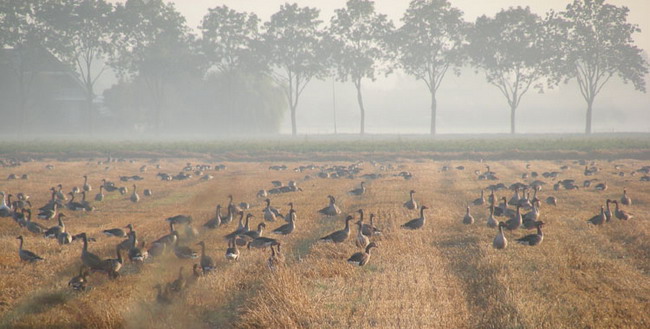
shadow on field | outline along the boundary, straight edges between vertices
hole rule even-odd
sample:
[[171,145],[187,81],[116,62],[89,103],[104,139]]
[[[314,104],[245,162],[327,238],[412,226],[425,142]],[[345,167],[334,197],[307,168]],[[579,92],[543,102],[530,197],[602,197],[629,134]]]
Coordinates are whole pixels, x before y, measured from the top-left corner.
[[15,309],[9,312],[0,319],[0,328],[17,328],[13,323],[25,316],[42,313],[60,305],[64,304],[75,297],[75,294],[65,289],[59,289],[61,290],[50,291],[46,291],[34,294],[21,303],[16,305]]

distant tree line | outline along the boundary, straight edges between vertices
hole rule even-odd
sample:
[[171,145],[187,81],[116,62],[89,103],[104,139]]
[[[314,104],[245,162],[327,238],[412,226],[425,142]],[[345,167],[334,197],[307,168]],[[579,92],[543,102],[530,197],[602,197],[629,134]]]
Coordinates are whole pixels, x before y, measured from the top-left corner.
[[[95,122],[93,103],[96,82],[109,68],[118,74],[120,82],[104,93],[106,105],[130,121],[146,123],[158,132],[184,122],[201,122],[207,128],[226,133],[234,132],[232,122],[246,122],[252,131],[277,132],[284,109],[289,108],[293,135],[297,134],[296,114],[301,96],[311,80],[332,77],[355,86],[360,114],[360,134],[364,133],[366,107],[363,101],[363,85],[399,69],[425,83],[431,99],[430,134],[436,134],[437,92],[447,74],[459,75],[462,67],[472,67],[485,74],[487,82],[495,86],[504,97],[511,115],[511,133],[515,133],[516,111],[528,91],[549,88],[575,79],[586,102],[585,133],[590,134],[594,100],[611,78],[616,76],[644,93],[648,63],[631,38],[640,29],[627,21],[628,8],[611,5],[602,0],[575,0],[560,12],[550,11],[542,17],[521,6],[503,9],[493,17],[481,16],[472,23],[463,20],[463,13],[445,0],[412,0],[398,25],[376,10],[372,0],[349,0],[327,23],[320,20],[318,9],[286,3],[264,23],[253,13],[239,12],[224,6],[208,9],[196,36],[173,5],[159,0],[129,0],[112,4],[105,0],[0,0],[0,45],[19,50],[41,45],[75,70],[84,87],[87,100],[87,127],[92,133]],[[25,99],[29,85],[25,76],[25,63],[14,64],[14,71]],[[25,112],[24,98],[17,110]]]

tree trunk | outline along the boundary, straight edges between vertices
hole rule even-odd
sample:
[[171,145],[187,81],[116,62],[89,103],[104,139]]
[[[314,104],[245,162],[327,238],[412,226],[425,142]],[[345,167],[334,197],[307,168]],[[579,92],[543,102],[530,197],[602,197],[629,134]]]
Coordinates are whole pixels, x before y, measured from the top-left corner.
[[87,131],[88,135],[92,136],[94,133],[94,120],[93,101],[93,97],[94,93],[92,85],[88,85],[87,88],[86,111],[87,109]]
[[297,134],[296,119],[296,106],[292,105],[290,105],[291,118],[292,130],[292,136],[294,136],[294,138]]
[[21,72],[19,78],[19,109],[18,107],[19,115],[19,121],[17,135],[22,136],[26,128],[26,119],[27,115],[26,114],[27,108],[26,104],[27,102],[27,98],[24,78],[24,74],[25,73]]
[[511,129],[511,134],[515,134],[515,120],[516,106],[511,105],[511,113],[510,117]]
[[432,92],[431,90],[431,119],[430,134],[435,136],[436,132],[436,121],[437,103],[435,91],[434,89]]
[[361,90],[361,83],[360,78],[355,84],[357,91],[357,98],[360,111],[360,135],[364,135],[365,133],[365,128],[364,130],[365,124],[365,112]]
[[593,99],[589,99],[591,100],[587,100],[587,106],[588,104],[586,115],[586,123],[585,134],[589,135],[592,131],[592,115],[593,109],[592,107],[593,103]]

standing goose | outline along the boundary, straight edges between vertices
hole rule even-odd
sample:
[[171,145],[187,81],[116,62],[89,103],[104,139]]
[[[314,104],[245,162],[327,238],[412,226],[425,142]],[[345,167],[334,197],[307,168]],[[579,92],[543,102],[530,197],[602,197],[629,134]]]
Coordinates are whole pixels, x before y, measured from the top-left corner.
[[365,247],[365,252],[358,252],[352,255],[347,261],[349,263],[358,266],[362,266],[366,265],[370,258],[371,253],[370,253],[372,248],[378,247],[375,242],[371,242],[373,243],[368,244],[366,248]]
[[495,195],[493,188],[492,190],[491,188],[491,192],[489,196],[488,197],[488,201],[490,204],[494,204],[496,202],[497,198]]
[[30,209],[26,209],[27,216],[26,219],[26,226],[29,231],[36,234],[41,234],[45,231],[48,229],[39,223],[35,222],[32,221],[31,211]]
[[413,230],[422,228],[425,223],[426,219],[426,218],[423,211],[429,208],[425,206],[421,206],[420,211],[420,217],[411,220],[401,226],[402,227],[406,229],[409,229]]
[[417,192],[414,190],[409,191],[410,199],[402,205],[405,207],[410,210],[414,210],[418,208],[417,202],[414,200],[414,196],[413,195]]
[[5,198],[5,192],[0,192],[0,195],[2,198],[0,206],[0,216],[3,217],[7,217],[11,216],[12,211],[8,204],[7,200]]
[[225,217],[221,217],[221,221],[220,225],[226,225],[233,221],[234,215],[233,207],[232,206],[228,206],[227,209],[227,213]]
[[72,236],[69,232],[65,231],[60,233],[56,236],[57,241],[60,245],[69,244],[73,241],[73,237]]
[[93,189],[92,188],[88,183],[88,179],[87,175],[84,175],[83,178],[84,178],[83,191],[88,192],[89,192]]
[[102,260],[96,255],[88,251],[88,239],[86,233],[82,233],[77,236],[82,238],[83,242],[83,247],[81,255],[81,259],[83,264],[88,267],[92,270],[102,270],[101,266]]
[[358,196],[363,195],[366,191],[365,184],[366,183],[362,181],[360,184],[360,187],[349,191],[349,194]]
[[243,212],[240,212],[239,223],[238,228],[232,232],[226,235],[225,238],[228,240],[243,234],[249,231],[249,224],[250,220],[253,216],[253,215],[249,213],[246,217],[246,222],[244,226],[243,221]]
[[58,203],[54,203],[52,207],[52,208],[41,211],[37,216],[40,219],[49,220],[55,218],[57,213],[58,205],[59,207]]
[[605,216],[605,221],[608,222],[610,221],[612,217],[612,213],[610,207],[610,203],[613,201],[609,199],[607,199],[606,202],[606,206],[604,214]]
[[73,192],[69,192],[68,195],[72,196],[71,197],[70,201],[67,204],[67,208],[73,211],[84,210],[86,210],[86,206],[79,202],[76,202],[75,199],[75,195]]
[[481,194],[479,198],[475,199],[473,202],[474,205],[481,205],[485,204],[485,200],[486,201],[484,197],[484,190],[481,190]]
[[355,242],[356,246],[360,248],[364,248],[370,243],[369,238],[365,235],[363,233],[363,224],[361,220],[360,220],[356,222],[358,229],[356,238]]
[[101,185],[100,184],[99,193],[97,193],[95,197],[95,201],[96,201],[100,202],[104,200],[104,195],[103,191],[104,187],[105,186]]
[[206,274],[215,269],[215,264],[212,258],[209,256],[205,254],[205,245],[204,241],[200,241],[197,245],[201,245],[201,252],[200,265],[202,270],[204,274]]
[[504,222],[499,222],[498,227],[498,233],[496,237],[494,238],[493,243],[493,247],[496,249],[503,249],[507,247],[507,240],[504,234],[503,227],[506,226]]
[[235,238],[231,238],[228,242],[228,247],[226,251],[225,256],[227,260],[238,260],[240,253],[236,243],[235,242]]
[[283,265],[285,261],[285,259],[283,255],[280,250],[280,243],[278,243],[277,248],[277,253],[273,246],[269,247],[271,248],[271,254],[267,261],[267,264],[270,270],[275,271],[278,267]]
[[45,231],[44,236],[47,238],[57,238],[58,235],[65,232],[65,225],[62,220],[62,217],[66,217],[63,213],[59,213],[58,218],[58,225],[52,227]]
[[175,243],[178,238],[178,233],[174,228],[174,223],[170,221],[170,233],[164,236],[153,242],[154,243],[162,244],[164,245],[166,249],[171,249],[171,248]]
[[324,237],[320,238],[320,241],[339,243],[343,242],[344,241],[349,237],[350,233],[350,227],[349,222],[355,217],[348,215],[345,220],[345,225],[344,229],[336,231]]
[[217,228],[221,223],[221,206],[219,203],[216,208],[216,213],[215,217],[207,221],[203,226],[208,228],[213,229]]
[[628,220],[633,218],[633,216],[625,211],[624,210],[620,210],[619,207],[618,201],[612,201],[614,202],[616,207],[615,210],[614,215],[620,220]]
[[463,219],[463,224],[469,225],[474,223],[474,219],[472,215],[470,213],[470,207],[469,204],[466,208],[466,213]]
[[515,190],[514,194],[508,202],[508,205],[512,205],[513,206],[518,205],[521,198],[520,197],[519,192],[519,188],[515,188]]
[[497,227],[498,223],[494,215],[494,207],[492,204],[489,208],[490,214],[488,217],[487,222],[487,226],[491,228],[493,228]]
[[[120,228],[115,228],[111,229],[103,230],[102,233],[109,237],[126,237],[127,235],[125,231]],[[133,232],[133,228],[132,224],[128,224],[125,228],[129,228],[129,232]]]
[[34,263],[38,261],[43,261],[44,259],[43,258],[28,250],[23,249],[23,239],[24,239],[22,235],[21,235],[16,238],[20,240],[19,251],[19,256],[21,260],[22,261],[31,262],[29,263]]
[[289,213],[289,223],[287,224],[282,225],[271,232],[275,234],[286,235],[287,235],[291,233],[295,230],[295,223],[296,217],[295,210],[290,208]]
[[66,201],[67,199],[67,198],[63,192],[62,190],[63,190],[62,184],[60,184],[57,186],[58,188],[55,193],[57,199],[62,201]]
[[507,216],[505,217],[511,216],[509,217],[514,216],[515,212],[511,209],[508,208],[507,200],[506,197],[502,197],[502,201],[496,209],[495,207],[495,213],[494,211],[495,216]]
[[269,198],[265,199],[266,205],[266,206],[263,210],[264,220],[273,222],[275,221],[277,217],[284,218],[284,216],[280,214],[279,209],[274,208],[270,205],[271,201]]
[[116,247],[117,259],[106,259],[101,262],[100,267],[104,272],[108,274],[109,278],[114,279],[119,276],[119,271],[122,267],[123,263],[123,260],[121,255],[121,251],[119,247]]
[[[362,229],[362,233],[368,237],[382,235],[382,232],[375,225],[374,227],[374,222],[375,214],[370,213],[370,224],[363,224]],[[359,209],[360,217],[360,221],[363,221],[363,210]]]
[[81,264],[79,274],[75,276],[68,282],[68,286],[77,291],[84,291],[86,290],[88,281],[87,280],[87,276],[89,275],[89,271],[85,271],[85,266]]
[[543,240],[543,235],[542,228],[544,224],[544,222],[538,222],[537,225],[537,233],[535,234],[531,234],[515,240],[517,241],[517,242],[524,245],[533,246],[540,245]]
[[626,188],[624,188],[623,193],[623,195],[620,200],[621,202],[621,204],[629,206],[630,205],[632,205],[632,201],[630,197],[627,195]]
[[135,231],[131,231],[129,234],[131,238],[130,240],[131,244],[128,250],[128,257],[131,262],[138,263],[142,264],[149,254],[148,251],[143,251],[145,242],[143,240],[139,246],[137,243],[137,236]]
[[523,220],[520,210],[520,206],[518,205],[517,204],[515,215],[510,219],[505,222],[507,230],[515,230],[519,228],[522,224]]
[[339,207],[335,204],[336,200],[334,196],[330,195],[328,195],[329,202],[328,206],[319,210],[318,212],[327,216],[335,216],[341,213]]
[[259,223],[257,229],[258,230],[250,230],[241,234],[241,237],[249,239],[255,239],[261,237],[263,233],[264,228],[266,227],[266,223]]
[[133,187],[133,191],[130,197],[130,201],[134,203],[135,203],[139,202],[140,198],[136,191],[137,187],[134,183]]
[[605,207],[601,206],[600,214],[597,215],[588,220],[591,224],[598,225],[602,225],[606,220],[606,218],[604,208]]

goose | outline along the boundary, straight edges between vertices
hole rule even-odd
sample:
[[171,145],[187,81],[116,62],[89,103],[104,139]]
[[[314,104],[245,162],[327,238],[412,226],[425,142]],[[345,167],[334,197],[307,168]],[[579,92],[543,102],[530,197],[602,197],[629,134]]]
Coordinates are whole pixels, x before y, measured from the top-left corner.
[[613,201],[609,199],[607,199],[606,202],[606,206],[604,214],[605,216],[605,221],[608,222],[610,221],[612,217],[612,213],[610,207],[610,203]]
[[274,239],[266,237],[258,237],[253,240],[247,244],[247,249],[253,248],[264,249],[271,246],[280,244],[279,243],[276,239]]
[[78,186],[74,186],[71,191],[71,193],[75,194],[79,194],[81,191],[81,190]]
[[128,188],[126,187],[119,187],[118,190],[121,195],[126,195],[128,192]]
[[102,185],[100,186],[103,186],[105,191],[109,192],[113,192],[117,190],[119,190],[118,189],[113,182],[106,181],[106,179],[102,179]]
[[26,221],[26,226],[29,231],[36,234],[42,234],[48,229],[39,223],[31,221],[31,211],[30,209],[26,209],[27,216]]
[[44,260],[45,259],[28,250],[24,249],[23,248],[24,237],[21,235],[16,238],[20,240],[19,251],[19,256],[22,262],[23,261],[33,263]]
[[27,209],[23,209],[19,212],[15,212],[13,216],[13,218],[16,222],[21,228],[26,226],[27,224],[26,216],[25,214]]
[[615,210],[614,215],[620,220],[628,220],[633,218],[633,216],[625,211],[624,210],[620,210],[619,207],[618,201],[614,200],[616,201],[613,201],[616,207],[615,206]]
[[143,191],[143,195],[146,197],[150,197],[154,194],[153,193],[151,189],[144,189]]
[[524,192],[523,192],[518,204],[524,209],[530,209],[532,208],[532,204],[530,200],[530,193],[525,191],[527,191],[527,189],[524,189]]
[[424,212],[425,209],[429,208],[425,206],[421,206],[420,211],[420,217],[411,220],[401,226],[402,228],[409,229],[413,230],[422,228],[425,223],[426,219]]
[[544,224],[544,222],[538,222],[536,228],[537,226],[537,233],[535,234],[531,234],[518,239],[516,239],[517,243],[523,244],[524,245],[533,246],[540,245],[543,240],[543,235],[542,228]]
[[57,185],[58,189],[55,193],[57,199],[63,201],[67,201],[67,198],[63,192],[63,188],[62,184],[58,184],[60,185]]
[[82,191],[82,201],[80,202],[83,206],[85,211],[92,211],[95,209],[86,199],[86,191]]
[[502,216],[511,217],[515,215],[515,211],[511,209],[508,208],[507,200],[506,197],[502,197],[502,201],[496,209],[495,207],[495,213],[494,211],[495,216]]
[[221,206],[219,203],[216,208],[216,216],[213,218],[207,221],[203,226],[208,228],[213,229],[217,228],[221,223]]
[[243,211],[243,209],[242,209],[238,206],[233,203],[233,197],[232,195],[228,195],[229,202],[228,205],[229,207],[233,207],[233,210],[238,213],[239,212]]
[[0,194],[2,197],[2,199],[0,205],[0,217],[10,217],[12,212],[11,209],[8,205],[7,201],[5,197],[5,192],[0,192]]
[[540,215],[539,206],[538,202],[537,202],[533,204],[533,209],[529,212],[523,215],[522,219],[523,221],[522,223],[525,229],[532,229],[536,227],[536,223],[539,218]]
[[546,198],[546,203],[550,205],[557,206],[557,198],[553,196],[550,196]]
[[75,202],[75,195],[72,191],[67,194],[71,196],[71,200],[67,203],[67,208],[73,211],[84,210],[86,210],[86,208],[83,204],[79,202]]
[[140,198],[136,191],[137,187],[134,183],[133,187],[133,191],[130,197],[130,201],[134,203],[135,203],[139,202]]
[[170,285],[170,290],[174,292],[180,292],[185,288],[186,284],[186,280],[183,275],[183,271],[184,267],[181,266],[179,270],[179,274],[177,279],[173,281]]
[[493,228],[497,227],[498,223],[494,215],[494,207],[492,204],[489,208],[490,214],[488,217],[487,222],[487,226],[491,228]]
[[233,221],[234,214],[233,207],[229,206],[227,208],[227,213],[225,217],[221,217],[221,221],[220,225],[226,225]]
[[138,263],[142,264],[147,257],[148,257],[149,253],[148,251],[144,251],[145,242],[144,239],[138,247],[136,233],[137,232],[133,231],[128,234],[132,235],[131,244],[128,250],[128,257],[131,262]]
[[65,225],[62,220],[62,217],[66,217],[63,213],[59,213],[58,218],[58,225],[54,226],[50,228],[44,232],[44,236],[47,238],[57,238],[57,236],[61,233],[65,232]]
[[193,227],[191,223],[186,223],[184,232],[185,234],[185,238],[189,240],[193,240],[197,238],[199,235],[199,233],[197,229]]
[[519,204],[520,198],[519,192],[519,188],[515,188],[515,190],[514,194],[508,202],[507,204],[510,205],[515,206]]
[[334,196],[330,195],[328,195],[329,201],[329,205],[326,207],[319,210],[318,212],[327,216],[335,216],[341,213],[341,211],[337,205],[335,204],[336,200]]
[[68,286],[77,291],[84,291],[86,290],[88,281],[87,282],[87,277],[89,274],[89,272],[84,270],[85,269],[84,264],[80,266],[79,274],[75,276],[68,282]]
[[490,204],[494,204],[496,202],[497,198],[494,193],[494,190],[491,190],[491,192],[489,196],[488,197],[488,201]]
[[158,284],[157,285],[153,287],[158,290],[157,291],[156,301],[161,304],[170,304],[172,301],[171,296],[168,289],[167,288],[163,289],[162,285]]
[[632,205],[632,201],[631,198],[627,195],[626,188],[624,188],[623,193],[623,195],[620,200],[621,204],[629,206],[630,205]]
[[414,190],[409,191],[410,199],[402,205],[405,207],[410,210],[414,210],[418,208],[417,202],[415,201],[413,195],[417,192]]
[[360,184],[360,187],[349,191],[349,194],[358,196],[363,195],[366,191],[365,184],[366,183],[362,181]]
[[519,228],[522,224],[523,220],[522,216],[520,212],[520,206],[517,205],[515,215],[511,218],[505,222],[507,230],[515,230]]
[[606,218],[603,205],[601,207],[600,214],[597,215],[588,220],[591,224],[598,225],[602,225],[606,220]]
[[138,243],[136,234],[133,233],[136,232],[132,230],[126,234],[128,238],[122,241],[118,244],[118,247],[123,250],[129,250],[130,248]]
[[357,247],[361,248],[365,248],[370,242],[368,237],[362,233],[362,228],[363,224],[361,220],[360,220],[356,222],[358,229],[356,238],[355,243]]
[[56,237],[57,241],[60,245],[69,244],[73,241],[73,239],[72,235],[68,232],[60,232]]
[[243,221],[243,212],[240,212],[239,223],[238,228],[232,232],[226,235],[225,234],[225,239],[229,240],[230,239],[236,237],[249,231],[249,222],[253,215],[249,213],[246,217],[246,222],[244,226]]
[[277,248],[277,253],[273,246],[269,247],[271,248],[271,254],[267,260],[267,264],[270,270],[274,271],[279,267],[283,265],[285,261],[284,255],[282,254],[280,250],[281,245],[282,244],[278,243]]
[[499,222],[498,227],[498,233],[494,239],[492,244],[495,249],[503,249],[507,247],[507,240],[504,234],[503,227],[507,225],[503,222]]
[[153,242],[154,243],[164,244],[166,248],[166,249],[170,249],[172,245],[174,245],[176,241],[178,238],[178,233],[174,228],[174,224],[175,223],[171,222],[169,223],[170,227],[170,233],[164,236]]
[[264,220],[273,222],[277,219],[275,218],[278,217],[284,218],[284,216],[280,214],[279,209],[273,208],[270,204],[271,200],[269,198],[265,199],[266,205],[266,206],[263,210]]
[[290,208],[288,216],[289,218],[289,223],[287,224],[282,225],[271,232],[275,234],[286,235],[287,235],[291,233],[295,230],[295,223],[296,217],[295,210]]
[[470,206],[467,206],[466,209],[466,213],[463,219],[463,224],[468,224],[466,225],[472,224],[474,223],[474,219],[473,217],[470,213]]
[[200,241],[197,245],[201,245],[201,252],[200,265],[202,270],[204,274],[206,274],[215,269],[215,264],[211,257],[205,254],[205,245],[204,241]]
[[95,196],[95,201],[100,202],[104,200],[104,195],[103,191],[104,187],[103,185],[100,185],[99,190],[99,194],[98,192]]
[[603,182],[603,183],[598,184],[595,186],[595,190],[602,191],[608,190],[607,189],[607,182]]
[[[362,227],[362,233],[365,235],[369,237],[382,235],[382,232],[375,225],[374,227],[374,222],[375,214],[370,213],[370,224],[363,224]],[[363,210],[359,209],[360,217],[360,221],[364,222],[363,221]]]
[[350,227],[349,222],[355,217],[348,215],[345,220],[345,225],[344,229],[336,231],[324,237],[320,238],[320,241],[339,243],[343,242],[344,241],[349,237],[350,233]]
[[88,183],[88,179],[87,175],[84,175],[83,178],[84,178],[83,191],[88,192],[89,192],[93,189],[92,188]]
[[352,255],[347,261],[349,263],[358,266],[362,266],[366,265],[370,258],[371,253],[371,249],[374,248],[378,247],[376,243],[372,242],[372,243],[368,244],[365,249],[365,252],[358,252]]
[[44,210],[40,212],[37,216],[40,219],[49,220],[54,218],[55,217],[56,217],[58,207],[59,207],[58,203],[54,203],[51,209]]
[[101,270],[102,259],[96,255],[88,251],[88,239],[86,233],[82,233],[77,236],[83,239],[83,247],[82,251],[81,256],[82,263],[88,267],[92,270]]
[[238,260],[240,253],[236,243],[235,242],[235,238],[231,238],[228,242],[228,247],[225,254],[226,259],[230,261],[231,260]]
[[481,205],[485,204],[485,200],[486,201],[484,197],[484,190],[481,190],[481,194],[479,198],[475,199],[473,202],[474,205]]
[[[150,244],[149,250],[148,248],[147,253],[147,254],[154,258],[163,255],[167,250],[171,249],[171,246],[169,246],[165,243],[155,241]],[[176,235],[176,239],[177,237],[177,232],[174,232],[173,235]]]
[[121,255],[121,251],[119,247],[116,247],[117,259],[106,259],[101,262],[100,267],[104,272],[108,274],[109,278],[116,279],[119,275],[119,271],[122,267],[123,263],[123,260]]
[[[111,229],[107,229],[102,231],[102,233],[109,237],[127,237],[127,233],[123,230],[120,228],[113,228]],[[129,228],[129,232],[133,232],[133,228],[132,224],[128,224],[125,228]]]
[[175,255],[179,258],[182,259],[194,259],[198,258],[198,256],[197,252],[191,249],[190,247],[186,246],[180,246],[179,243],[179,239],[177,239],[175,243],[174,250]]
[[201,272],[199,272],[200,265],[198,264],[194,264],[192,270],[192,276],[191,276],[187,278],[187,285],[191,285],[197,282],[198,282],[198,280],[201,276],[202,275]]
[[255,239],[261,237],[263,233],[264,228],[266,227],[266,223],[261,223],[259,224],[258,225],[257,230],[250,230],[241,234],[240,236],[249,239]]

